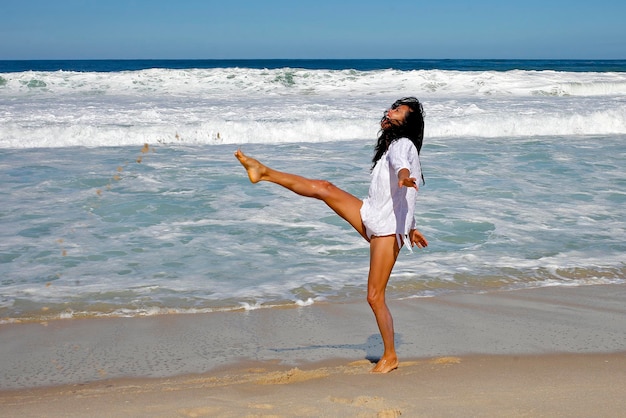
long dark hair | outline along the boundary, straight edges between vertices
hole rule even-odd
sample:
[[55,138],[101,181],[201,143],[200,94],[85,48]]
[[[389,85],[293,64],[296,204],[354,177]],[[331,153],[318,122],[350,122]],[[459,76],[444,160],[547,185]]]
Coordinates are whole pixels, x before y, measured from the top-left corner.
[[[395,109],[401,105],[407,105],[410,109],[403,124],[398,126],[392,125],[386,129],[381,129],[375,149],[372,168],[373,168],[387,150],[392,142],[398,139],[405,137],[412,141],[417,149],[419,155],[423,142],[424,126],[424,115],[422,105],[416,97],[407,97],[398,100],[392,104],[391,109]],[[386,117],[387,111],[381,120],[381,123]]]

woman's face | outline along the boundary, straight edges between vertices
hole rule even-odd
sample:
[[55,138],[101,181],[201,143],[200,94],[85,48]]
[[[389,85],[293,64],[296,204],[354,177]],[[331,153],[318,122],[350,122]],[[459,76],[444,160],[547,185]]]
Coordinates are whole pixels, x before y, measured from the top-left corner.
[[409,106],[403,104],[393,108],[389,109],[384,117],[381,121],[381,128],[384,130],[389,128],[393,126],[400,126],[405,120],[410,110]]

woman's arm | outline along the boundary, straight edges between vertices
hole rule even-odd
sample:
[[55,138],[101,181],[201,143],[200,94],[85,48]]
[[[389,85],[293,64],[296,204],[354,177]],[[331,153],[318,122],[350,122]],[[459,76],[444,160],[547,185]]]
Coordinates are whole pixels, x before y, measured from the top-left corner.
[[[416,184],[417,179],[410,176],[410,171],[406,168],[402,168],[398,173],[398,183],[399,187],[410,187],[418,189],[417,182]],[[428,244],[426,238],[422,235],[420,231],[414,228],[409,231],[409,236],[411,247],[416,245],[420,248],[425,248]]]
[[405,168],[402,168],[398,173],[398,186],[401,187],[411,187],[417,190],[418,188],[417,183],[417,179],[413,177],[410,177],[410,173],[409,169]]

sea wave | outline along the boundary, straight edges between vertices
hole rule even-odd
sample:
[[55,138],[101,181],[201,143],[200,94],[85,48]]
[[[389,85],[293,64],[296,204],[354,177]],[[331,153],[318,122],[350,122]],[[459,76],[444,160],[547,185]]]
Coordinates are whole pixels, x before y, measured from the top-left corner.
[[505,71],[396,70],[392,69],[367,71],[341,70],[216,68],[212,69],[155,69],[113,72],[39,72],[3,73],[0,77],[0,148],[28,148],[86,146],[90,147],[139,145],[144,143],[225,144],[314,142],[361,140],[374,137],[378,128],[377,123],[385,108],[400,96],[415,95],[423,101],[427,117],[426,132],[427,137],[519,137],[536,136],[607,135],[626,133],[626,73],[611,72]]
[[338,95],[354,92],[358,94],[380,94],[391,89],[402,89],[419,92],[425,96],[441,94],[464,95],[502,95],[527,96],[531,95],[584,96],[609,96],[626,94],[626,73],[612,72],[594,73],[590,72],[528,71],[519,70],[503,71],[400,70],[391,69],[368,71],[346,70],[315,70],[292,68],[270,69],[236,68],[216,68],[212,69],[153,69],[107,73],[62,71],[48,72],[29,71],[17,73],[5,73],[0,76],[0,93],[6,97],[89,94],[100,94],[186,96],[224,95],[238,93],[257,95],[273,94],[284,95],[303,94]]

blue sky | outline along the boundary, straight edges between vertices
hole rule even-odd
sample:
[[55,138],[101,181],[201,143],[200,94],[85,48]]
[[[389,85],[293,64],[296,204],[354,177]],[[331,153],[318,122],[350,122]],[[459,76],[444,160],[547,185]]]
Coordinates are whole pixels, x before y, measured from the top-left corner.
[[190,0],[65,0],[3,0],[0,9],[0,59],[129,59],[144,58],[209,59],[232,58],[485,58],[626,59],[626,2],[615,0],[579,1],[543,0],[511,1],[419,0],[374,1],[366,0],[240,0],[236,1]]

